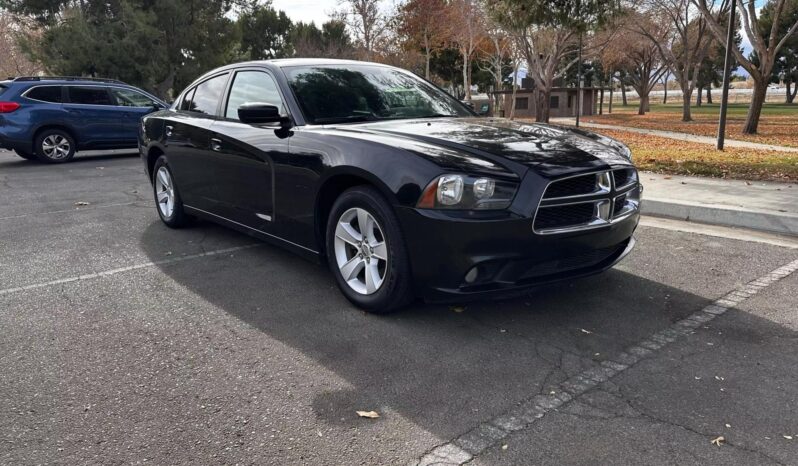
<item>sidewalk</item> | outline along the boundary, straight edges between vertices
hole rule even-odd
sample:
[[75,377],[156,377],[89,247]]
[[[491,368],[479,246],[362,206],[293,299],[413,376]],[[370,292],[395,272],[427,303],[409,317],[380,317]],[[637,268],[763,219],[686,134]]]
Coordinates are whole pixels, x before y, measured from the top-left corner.
[[789,235],[798,236],[798,184],[792,183],[764,182],[754,182],[657,174],[649,172],[640,172],[640,180],[644,187],[642,210],[644,214],[719,225],[746,228]]
[[[715,145],[717,141],[715,137],[703,136],[677,132],[637,128],[625,126],[601,124],[584,121],[580,121],[580,127],[599,129],[605,129],[625,131],[668,138],[685,141]],[[772,151],[793,152],[798,153],[798,148],[736,140],[729,139],[725,139],[725,146],[755,149]],[[576,122],[574,118],[551,118],[551,123],[556,124],[574,126]]]

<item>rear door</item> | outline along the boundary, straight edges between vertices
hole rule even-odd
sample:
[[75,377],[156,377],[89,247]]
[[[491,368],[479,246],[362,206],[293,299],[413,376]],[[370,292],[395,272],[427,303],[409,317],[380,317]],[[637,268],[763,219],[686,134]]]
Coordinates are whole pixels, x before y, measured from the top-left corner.
[[218,114],[222,95],[230,73],[226,72],[209,77],[185,92],[172,117],[165,121],[165,128],[168,162],[171,166],[176,183],[186,205],[218,215],[220,210],[216,199],[217,167],[216,155],[211,149],[211,138],[210,129]]
[[79,147],[88,148],[116,147],[124,140],[118,124],[119,111],[115,105],[108,88],[104,86],[82,85],[66,85],[67,95],[63,107],[66,111],[70,124],[75,131]]
[[137,135],[142,117],[152,112],[162,108],[163,106],[148,96],[136,90],[125,88],[111,87],[110,90],[115,102],[119,117],[117,122],[124,145],[136,146],[137,142]]

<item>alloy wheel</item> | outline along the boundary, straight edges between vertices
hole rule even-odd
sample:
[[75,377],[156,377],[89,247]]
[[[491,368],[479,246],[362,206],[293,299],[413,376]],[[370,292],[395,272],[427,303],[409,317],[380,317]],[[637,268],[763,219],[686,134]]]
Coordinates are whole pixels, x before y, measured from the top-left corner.
[[173,182],[169,171],[165,166],[161,166],[156,173],[155,186],[156,197],[159,210],[165,218],[169,218],[173,215],[175,207],[175,194]]
[[47,158],[54,160],[60,160],[68,157],[71,149],[70,141],[64,136],[57,134],[51,134],[42,140],[42,151]]
[[334,246],[337,265],[344,280],[350,288],[360,294],[370,295],[378,291],[384,282],[388,268],[388,251],[382,228],[374,217],[367,210],[360,208],[351,208],[343,213],[337,223],[335,234]]

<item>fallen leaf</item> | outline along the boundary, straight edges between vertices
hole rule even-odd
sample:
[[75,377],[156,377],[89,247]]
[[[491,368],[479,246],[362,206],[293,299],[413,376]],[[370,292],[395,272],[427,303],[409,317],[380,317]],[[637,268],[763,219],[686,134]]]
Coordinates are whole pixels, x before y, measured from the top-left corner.
[[750,186],[751,184],[752,186],[752,183],[748,181],[746,181],[745,184]]
[[584,329],[585,328],[580,328],[581,332],[585,333],[586,334],[591,334],[594,332]]
[[166,252],[165,253],[166,256],[171,256],[172,254],[172,252],[170,251],[168,251]]
[[789,435],[783,435],[784,438],[788,440],[793,440],[793,436]]
[[726,423],[725,426],[727,428],[731,428],[731,425],[728,423]]
[[375,419],[380,417],[378,413],[375,411],[356,411],[357,415],[361,417],[372,419]]
[[90,203],[85,201],[79,201],[74,203],[75,206],[86,206],[90,205]]
[[465,308],[461,306],[454,306],[450,307],[450,310],[456,313],[461,313],[465,311]]
[[720,447],[725,441],[725,437],[721,436],[719,436],[711,441],[712,444],[717,446]]
[[508,445],[507,444],[503,444],[501,448],[502,450],[506,450],[508,449]]
[[664,179],[669,180],[673,178],[670,176],[665,176]]

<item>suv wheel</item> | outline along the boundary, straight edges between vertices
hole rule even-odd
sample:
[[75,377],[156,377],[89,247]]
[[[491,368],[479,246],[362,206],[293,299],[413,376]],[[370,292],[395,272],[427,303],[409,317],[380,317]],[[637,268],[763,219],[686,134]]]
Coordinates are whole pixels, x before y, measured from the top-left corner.
[[76,149],[76,145],[74,140],[71,135],[64,131],[56,129],[49,129],[41,132],[37,137],[35,143],[36,156],[42,161],[48,163],[62,163],[70,161],[74,156]]
[[37,158],[35,154],[24,151],[19,149],[14,149],[15,153],[20,157],[27,160],[36,160]]
[[184,212],[182,200],[175,184],[173,175],[167,163],[166,157],[162,156],[156,160],[153,171],[153,182],[152,182],[157,211],[162,221],[170,228],[179,228],[189,224],[191,217]]
[[410,266],[398,220],[390,206],[378,191],[370,187],[361,186],[345,191],[334,203],[327,225],[326,244],[328,262],[340,289],[349,300],[359,307],[374,313],[385,313],[393,311],[407,304],[412,300]]

